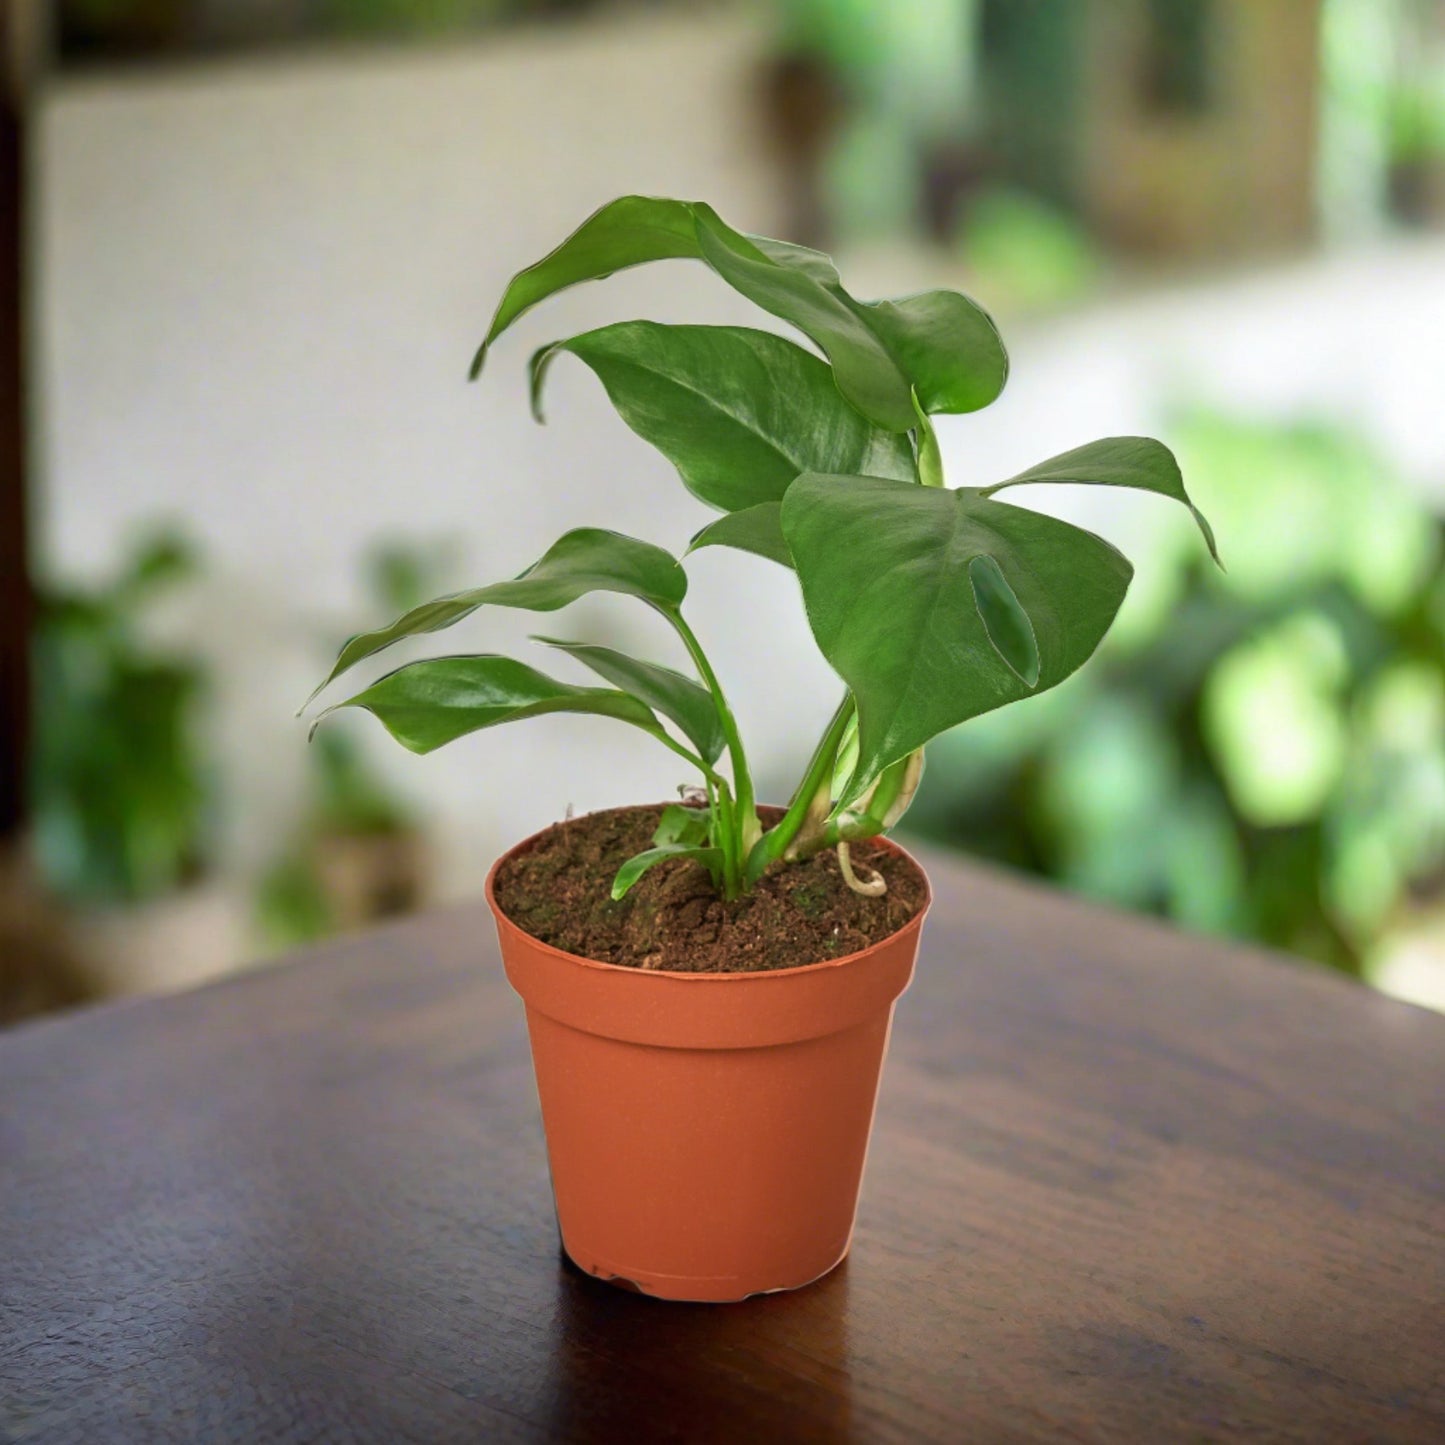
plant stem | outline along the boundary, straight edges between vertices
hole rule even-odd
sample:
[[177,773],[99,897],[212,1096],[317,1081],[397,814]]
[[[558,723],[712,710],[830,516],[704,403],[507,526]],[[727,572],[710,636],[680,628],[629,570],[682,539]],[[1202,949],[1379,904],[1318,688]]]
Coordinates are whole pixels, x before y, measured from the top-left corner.
[[712,785],[720,781],[720,775],[699,756],[661,729],[644,728],[646,732],[698,770],[702,775],[708,787],[710,798]]
[[783,818],[761,838],[748,857],[744,878],[745,887],[754,884],[769,865],[780,858],[797,836],[807,817],[811,804],[821,788],[827,785],[854,706],[851,694],[845,694],[819,743]]
[[741,872],[734,807],[731,791],[724,780],[719,779],[717,786],[717,798],[716,843],[722,854],[723,889],[724,897],[729,900],[736,898],[740,891]]
[[675,608],[659,607],[683,642],[713,700],[731,760],[736,801],[720,792],[723,828],[729,835],[725,856],[726,897],[733,898],[743,889],[741,863],[762,832],[757,816],[753,785],[739,730],[720,683],[698,640],[685,620]]
[[919,424],[914,430],[917,459],[921,483],[925,487],[944,487],[944,479],[941,453],[931,420],[919,404],[915,393],[913,398],[915,414]]

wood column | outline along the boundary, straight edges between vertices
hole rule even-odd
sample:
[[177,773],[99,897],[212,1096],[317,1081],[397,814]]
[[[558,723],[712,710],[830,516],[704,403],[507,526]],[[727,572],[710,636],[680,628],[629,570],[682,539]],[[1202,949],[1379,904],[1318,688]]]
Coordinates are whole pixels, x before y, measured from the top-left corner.
[[17,833],[24,815],[27,740],[30,712],[29,654],[32,601],[28,571],[24,314],[25,150],[25,99],[33,69],[38,11],[26,0],[0,0],[0,844]]

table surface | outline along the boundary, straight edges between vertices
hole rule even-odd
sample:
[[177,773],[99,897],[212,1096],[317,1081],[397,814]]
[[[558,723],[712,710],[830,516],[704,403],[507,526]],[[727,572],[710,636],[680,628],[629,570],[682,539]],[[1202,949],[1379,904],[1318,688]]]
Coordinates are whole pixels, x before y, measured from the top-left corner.
[[1445,1440],[1445,1021],[1296,963],[1202,941],[951,861],[930,860],[938,894],[913,987],[900,1001],[852,1257],[807,1290],[725,1306],[668,1305],[590,1281],[560,1258],[520,1006],[506,988],[482,906],[435,913],[191,994],[114,1005],[0,1034],[0,1442],[592,1441]]

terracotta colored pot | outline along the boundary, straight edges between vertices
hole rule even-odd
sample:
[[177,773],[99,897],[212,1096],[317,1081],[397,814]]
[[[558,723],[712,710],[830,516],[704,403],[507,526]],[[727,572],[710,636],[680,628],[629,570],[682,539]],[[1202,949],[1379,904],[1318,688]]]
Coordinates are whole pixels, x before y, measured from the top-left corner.
[[842,958],[770,972],[703,974],[642,970],[597,962],[547,946],[522,930],[498,909],[492,887],[503,858],[486,880],[508,979],[524,1000],[563,1247],[583,1271],[666,1299],[721,1302],[805,1285],[836,1267],[848,1250],[894,1002],[910,981],[929,898],[911,922],[876,946]]

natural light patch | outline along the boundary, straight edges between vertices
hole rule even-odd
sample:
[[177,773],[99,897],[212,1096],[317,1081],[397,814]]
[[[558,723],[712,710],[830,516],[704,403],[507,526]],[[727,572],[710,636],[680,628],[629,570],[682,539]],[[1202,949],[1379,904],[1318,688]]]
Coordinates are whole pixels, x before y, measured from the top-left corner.
[[1369,981],[1382,992],[1406,1002],[1445,1013],[1445,917],[1437,917],[1432,925],[1407,932],[1385,944],[1378,958],[1369,968]]
[[1341,787],[1331,806],[1331,855],[1324,882],[1331,911],[1357,936],[1370,937],[1388,924],[1400,898],[1417,881],[1435,876],[1445,855],[1445,681],[1429,663],[1404,662],[1385,667],[1353,710],[1351,750]]
[[1208,681],[1203,699],[1206,736],[1237,809],[1258,826],[1290,826],[1317,815],[1341,775],[1348,739],[1336,697],[1347,667],[1342,643],[1330,620],[1316,614],[1298,617],[1234,649],[1222,659]]
[[1380,747],[1408,750],[1431,748],[1445,743],[1445,680],[1436,669],[1426,663],[1403,663],[1389,667],[1372,688],[1366,704],[1364,721],[1372,740]]

